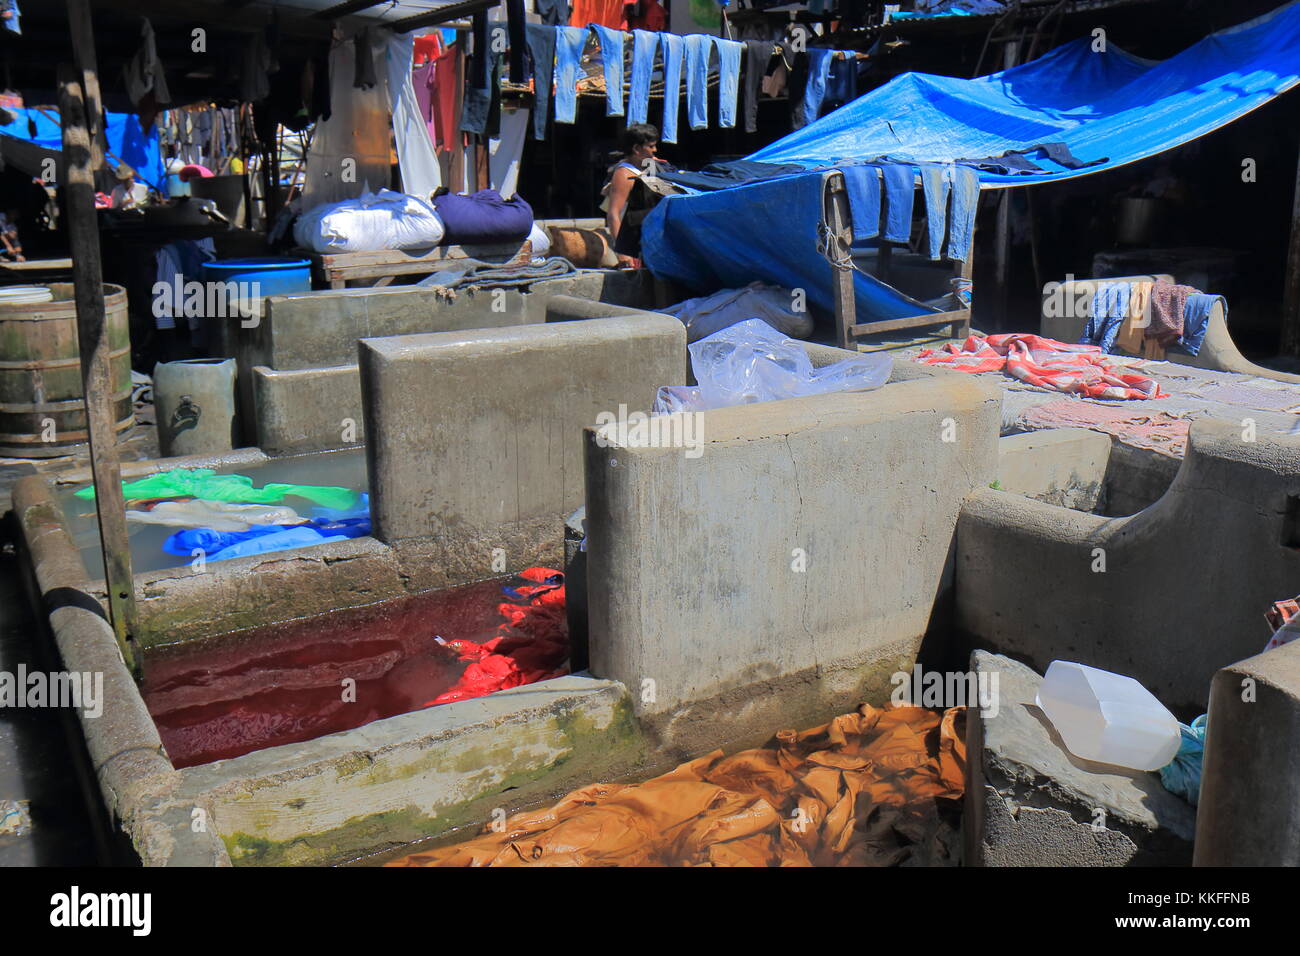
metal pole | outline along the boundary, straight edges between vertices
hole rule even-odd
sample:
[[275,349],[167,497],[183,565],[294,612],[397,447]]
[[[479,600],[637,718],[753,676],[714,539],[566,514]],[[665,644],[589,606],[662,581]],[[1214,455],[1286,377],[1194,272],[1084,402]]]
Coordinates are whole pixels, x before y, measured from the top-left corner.
[[[136,626],[133,579],[118,456],[112,398],[113,393],[97,221],[94,206],[93,149],[86,116],[99,114],[99,102],[85,102],[81,76],[95,74],[94,51],[79,43],[75,45],[79,70],[62,63],[57,69],[65,172],[64,184],[72,259],[81,368],[97,511],[112,626],[127,668],[139,675],[132,644]],[[73,38],[90,37],[89,9],[85,0],[67,0]]]

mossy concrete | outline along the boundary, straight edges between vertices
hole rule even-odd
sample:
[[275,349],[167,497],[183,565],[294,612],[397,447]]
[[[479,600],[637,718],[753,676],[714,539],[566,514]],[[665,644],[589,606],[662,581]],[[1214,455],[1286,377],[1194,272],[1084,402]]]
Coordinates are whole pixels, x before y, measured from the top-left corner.
[[186,792],[212,801],[217,829],[235,865],[332,864],[464,827],[485,825],[497,816],[598,779],[627,774],[645,761],[645,747],[624,687],[614,682],[571,676],[387,719],[302,744],[278,747],[184,771]]

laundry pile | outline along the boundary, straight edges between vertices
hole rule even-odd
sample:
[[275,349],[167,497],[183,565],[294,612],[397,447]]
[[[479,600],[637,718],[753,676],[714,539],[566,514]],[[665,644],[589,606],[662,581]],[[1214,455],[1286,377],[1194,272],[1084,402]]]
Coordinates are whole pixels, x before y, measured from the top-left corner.
[[490,825],[482,835],[462,844],[398,859],[388,866],[867,866],[954,864],[958,858],[960,809],[965,772],[964,708],[952,708],[941,714],[909,705],[880,710],[864,704],[857,711],[805,732],[780,731],[769,745],[726,757],[719,750],[639,785],[595,784],[572,792],[551,808],[516,814],[496,833]]
[[458,655],[458,660],[469,664],[454,686],[425,704],[431,706],[479,697],[501,690],[568,674],[569,649],[563,572],[545,568],[528,568],[518,576],[534,583],[505,589],[506,596],[515,600],[497,605],[503,620],[495,637],[482,643],[451,641],[446,645]]
[[1072,345],[1030,334],[1009,333],[984,337],[971,335],[961,346],[949,342],[940,352],[928,348],[918,353],[917,360],[925,364],[940,365],[971,373],[1001,371],[1032,386],[1099,399],[1147,399],[1165,396],[1155,379],[1121,372],[1107,363],[1103,351],[1096,345]]
[[1152,360],[1163,360],[1168,349],[1176,347],[1191,355],[1197,355],[1204,341],[1213,307],[1221,304],[1226,322],[1227,302],[1222,296],[1203,293],[1193,287],[1156,280],[1152,281],[1098,283],[1092,297],[1088,320],[1079,343],[1098,346],[1103,352],[1112,353],[1118,351]]
[[[370,534],[369,495],[343,487],[278,483],[269,483],[257,489],[250,477],[236,474],[220,475],[211,469],[172,469],[122,484],[128,522],[181,528],[161,545],[165,553],[187,558],[202,557],[206,563],[308,546],[341,537],[352,538]],[[290,497],[304,498],[315,505],[307,517],[281,502]],[[95,489],[91,486],[73,493],[79,499],[93,499]]]

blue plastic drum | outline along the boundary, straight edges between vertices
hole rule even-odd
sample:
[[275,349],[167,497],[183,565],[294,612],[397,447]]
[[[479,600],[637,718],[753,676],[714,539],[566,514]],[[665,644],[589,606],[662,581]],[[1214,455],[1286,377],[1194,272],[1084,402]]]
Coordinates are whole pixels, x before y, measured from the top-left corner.
[[311,291],[311,269],[309,260],[289,257],[254,257],[211,261],[203,264],[204,280],[215,282],[257,283],[261,297]]

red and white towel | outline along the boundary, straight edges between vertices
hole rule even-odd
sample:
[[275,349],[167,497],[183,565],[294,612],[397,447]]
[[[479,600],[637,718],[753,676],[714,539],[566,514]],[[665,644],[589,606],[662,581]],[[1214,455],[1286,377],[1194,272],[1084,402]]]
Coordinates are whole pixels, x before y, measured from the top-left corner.
[[926,349],[919,353],[917,360],[925,364],[940,365],[971,373],[1002,371],[1030,385],[1100,399],[1146,399],[1166,397],[1155,380],[1147,377],[1123,373],[1106,361],[1107,355],[1097,346],[1065,343],[1030,334],[1011,333],[983,337],[971,336],[959,347],[954,343],[946,344],[941,351]]

